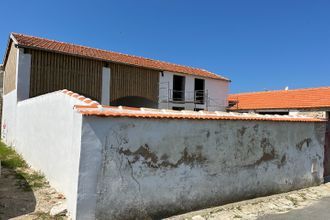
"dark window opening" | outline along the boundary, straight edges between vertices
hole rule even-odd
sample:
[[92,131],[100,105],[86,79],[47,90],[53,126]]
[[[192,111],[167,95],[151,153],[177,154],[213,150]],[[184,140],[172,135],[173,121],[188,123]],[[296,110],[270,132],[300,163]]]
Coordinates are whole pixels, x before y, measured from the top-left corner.
[[238,101],[234,100],[236,101],[230,100],[228,102],[228,108],[230,108],[238,104]]
[[186,100],[185,99],[185,77],[183,76],[174,75],[173,78],[173,101],[178,101],[178,102]]
[[182,107],[172,107],[172,110],[184,110],[186,108]]
[[204,104],[205,96],[205,80],[203,79],[199,79],[195,78],[195,84],[194,99],[195,103],[200,104]]
[[258,114],[267,115],[265,114],[274,115],[289,115],[289,112],[257,112]]
[[194,111],[203,111],[205,109],[201,108],[194,108]]

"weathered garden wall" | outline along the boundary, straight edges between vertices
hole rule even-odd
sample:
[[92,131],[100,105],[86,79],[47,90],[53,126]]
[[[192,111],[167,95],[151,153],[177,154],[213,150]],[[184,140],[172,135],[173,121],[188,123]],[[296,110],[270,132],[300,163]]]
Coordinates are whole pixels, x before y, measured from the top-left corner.
[[109,118],[90,116],[84,116],[82,127],[81,154],[79,184],[78,188],[77,219],[133,219],[158,218],[193,210],[258,196],[288,191],[321,183],[323,178],[324,123],[310,122],[235,121],[227,120],[181,120],[159,119]]

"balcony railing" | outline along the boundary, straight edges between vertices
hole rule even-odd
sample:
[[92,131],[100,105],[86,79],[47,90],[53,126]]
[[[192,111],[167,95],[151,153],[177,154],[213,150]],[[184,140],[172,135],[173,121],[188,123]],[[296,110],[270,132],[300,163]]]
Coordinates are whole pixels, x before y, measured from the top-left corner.
[[186,91],[179,90],[175,90],[169,89],[168,93],[169,101],[172,102],[181,103],[185,103],[204,104],[205,102],[205,100],[207,96],[207,91],[205,90]]

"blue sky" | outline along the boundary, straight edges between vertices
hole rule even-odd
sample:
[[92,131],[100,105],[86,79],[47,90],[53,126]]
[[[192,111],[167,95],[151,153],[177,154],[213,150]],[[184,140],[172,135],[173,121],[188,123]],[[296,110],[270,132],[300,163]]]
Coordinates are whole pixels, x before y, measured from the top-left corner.
[[249,91],[283,89],[286,85],[290,88],[298,88],[324,86],[330,86],[330,0],[324,0],[198,0],[128,0],[114,1],[110,0],[78,1],[61,0],[51,1],[31,0],[1,1],[0,55],[3,56],[10,32],[17,32],[126,53],[187,65],[203,68],[227,77],[232,80],[230,89],[233,93]]

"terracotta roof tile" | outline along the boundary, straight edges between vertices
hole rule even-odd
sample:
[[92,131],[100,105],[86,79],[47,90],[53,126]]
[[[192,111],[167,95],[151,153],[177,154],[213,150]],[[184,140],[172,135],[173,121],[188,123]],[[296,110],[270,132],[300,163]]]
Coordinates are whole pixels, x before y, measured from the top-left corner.
[[[28,48],[33,48],[50,51],[84,57],[101,60],[132,65],[141,67],[154,69],[162,71],[166,71],[182,73],[184,74],[200,76],[208,78],[218,79],[227,81],[231,81],[224,77],[202,69],[187,66],[179,65],[161,61],[135,56],[104,50],[62,42],[31,36],[16,33],[12,33],[13,39],[18,42],[18,46]],[[6,61],[5,57],[4,64]]]
[[73,98],[77,99],[83,102],[90,107],[101,105],[97,102],[98,101],[92,100],[89,98],[87,98],[77,93],[75,93],[66,89],[62,89],[64,90],[61,90],[61,92],[67,95],[72,97]]
[[266,121],[299,122],[326,122],[321,119],[297,116],[287,116],[269,115],[265,115],[241,113],[237,113],[229,112],[231,113],[215,111],[214,112],[204,111],[199,111],[199,112],[184,110],[180,111],[160,109],[140,108],[129,107],[121,106],[116,107],[114,106],[104,106],[95,101],[90,99],[68,90],[65,89],[60,91],[61,92],[76,99],[84,101],[85,105],[74,105],[75,110],[82,114],[86,116],[111,117],[120,117],[143,118],[170,119],[177,119],[200,120],[234,120],[257,121]]
[[306,89],[286,90],[272,91],[249,93],[233,94],[228,96],[228,101],[237,102],[230,110],[242,110],[281,109],[298,109],[321,108],[330,108],[330,87],[322,87],[318,88],[310,88]]
[[124,108],[107,106],[96,106],[92,107],[86,106],[75,106],[75,109],[82,114],[86,116],[112,117],[121,117],[144,118],[169,119],[178,119],[201,120],[234,120],[257,121],[265,121],[298,122],[324,122],[324,120],[312,118],[303,117],[283,116],[272,116],[254,115],[256,116],[242,114],[238,115],[231,115],[230,113],[206,112],[194,112],[180,111],[164,110],[166,111],[151,109],[152,110],[147,109],[147,110],[137,108],[133,109]]

